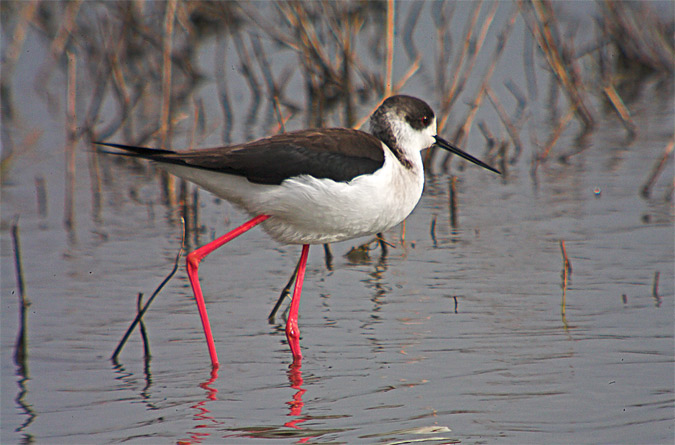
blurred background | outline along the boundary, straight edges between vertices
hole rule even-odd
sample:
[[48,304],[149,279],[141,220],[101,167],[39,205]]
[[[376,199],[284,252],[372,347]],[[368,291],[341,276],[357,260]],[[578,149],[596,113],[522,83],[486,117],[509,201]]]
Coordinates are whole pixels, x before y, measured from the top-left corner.
[[[675,396],[673,179],[675,10],[672,2],[428,1],[148,2],[140,1],[3,1],[0,6],[2,28],[1,117],[1,436],[2,443],[153,443],[250,442],[489,443],[672,443]],[[304,359],[302,369],[292,369],[281,317],[269,324],[266,317],[297,262],[299,247],[277,245],[257,229],[210,256],[199,269],[222,367],[213,375],[183,261],[144,317],[143,336],[134,331],[117,361],[109,358],[136,314],[140,293],[146,300],[173,269],[185,230],[185,248],[190,251],[243,222],[246,217],[226,203],[145,163],[100,153],[92,140],[185,150],[232,144],[300,128],[340,126],[368,129],[367,118],[385,97],[400,93],[421,97],[437,112],[439,135],[503,171],[500,177],[431,149],[424,153],[427,178],[423,199],[405,224],[384,234],[388,248],[366,239],[331,245],[332,260],[319,246],[312,248],[300,314]]]

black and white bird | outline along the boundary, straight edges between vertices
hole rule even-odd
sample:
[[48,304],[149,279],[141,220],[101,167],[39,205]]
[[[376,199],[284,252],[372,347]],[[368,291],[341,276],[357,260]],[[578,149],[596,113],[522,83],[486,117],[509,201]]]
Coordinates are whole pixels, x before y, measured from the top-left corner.
[[232,203],[249,214],[252,219],[225,235],[194,251],[187,256],[187,270],[199,310],[213,367],[217,368],[219,364],[198,276],[198,264],[209,253],[258,224],[275,240],[282,243],[303,245],[286,327],[286,334],[295,362],[299,363],[302,357],[299,343],[298,310],[309,245],[331,243],[382,232],[402,222],[413,210],[420,199],[425,181],[421,151],[436,145],[495,173],[499,171],[454,146],[438,136],[434,112],[427,103],[415,97],[396,95],[386,99],[370,117],[370,133],[346,128],[309,129],[285,133],[238,145],[181,152],[100,142],[96,144],[123,150],[115,153],[152,160],[168,172],[191,182]]

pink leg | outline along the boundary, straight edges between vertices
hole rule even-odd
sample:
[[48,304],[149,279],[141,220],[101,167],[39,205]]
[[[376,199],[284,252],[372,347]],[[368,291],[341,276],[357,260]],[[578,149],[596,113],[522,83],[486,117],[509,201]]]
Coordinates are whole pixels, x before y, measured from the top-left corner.
[[198,275],[198,267],[201,260],[209,254],[226,243],[261,223],[270,217],[269,215],[260,215],[247,222],[224,235],[194,251],[187,255],[187,272],[193,291],[200,315],[213,368],[217,369],[219,365],[214,342],[201,288]]
[[305,272],[307,259],[309,250],[309,244],[304,244],[302,250],[301,257],[299,263],[295,285],[286,326],[286,334],[293,357],[295,363],[300,363],[302,356],[300,348],[299,339],[300,335],[298,327],[298,314],[300,299]]

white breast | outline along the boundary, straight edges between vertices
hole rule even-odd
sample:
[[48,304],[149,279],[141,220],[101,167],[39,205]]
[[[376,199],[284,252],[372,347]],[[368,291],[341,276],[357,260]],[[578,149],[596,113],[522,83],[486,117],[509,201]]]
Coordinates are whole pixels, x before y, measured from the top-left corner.
[[359,176],[348,182],[338,182],[328,179],[317,179],[310,176],[300,176],[284,181],[279,185],[254,184],[242,177],[172,165],[163,165],[169,172],[193,182],[242,208],[252,215],[268,214],[272,216],[261,225],[276,240],[283,243],[300,244],[313,244],[330,243],[373,234],[384,231],[402,222],[412,211],[420,199],[424,181],[420,152],[413,153],[412,168],[406,169],[386,147],[383,167],[372,174]]

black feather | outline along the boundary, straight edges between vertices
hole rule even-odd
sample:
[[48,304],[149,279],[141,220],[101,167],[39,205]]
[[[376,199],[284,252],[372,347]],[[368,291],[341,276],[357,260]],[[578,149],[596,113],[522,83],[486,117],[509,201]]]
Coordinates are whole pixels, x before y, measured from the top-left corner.
[[384,155],[382,142],[370,134],[355,130],[338,128],[332,129],[301,130],[296,132],[286,133],[239,145],[181,152],[109,143],[96,142],[96,144],[120,149],[126,152],[112,153],[148,159],[160,163],[168,163],[242,176],[255,183],[266,184],[279,184],[286,179],[302,175],[308,175],[318,178],[325,178],[341,182],[349,181],[359,175],[373,173],[384,164]]

